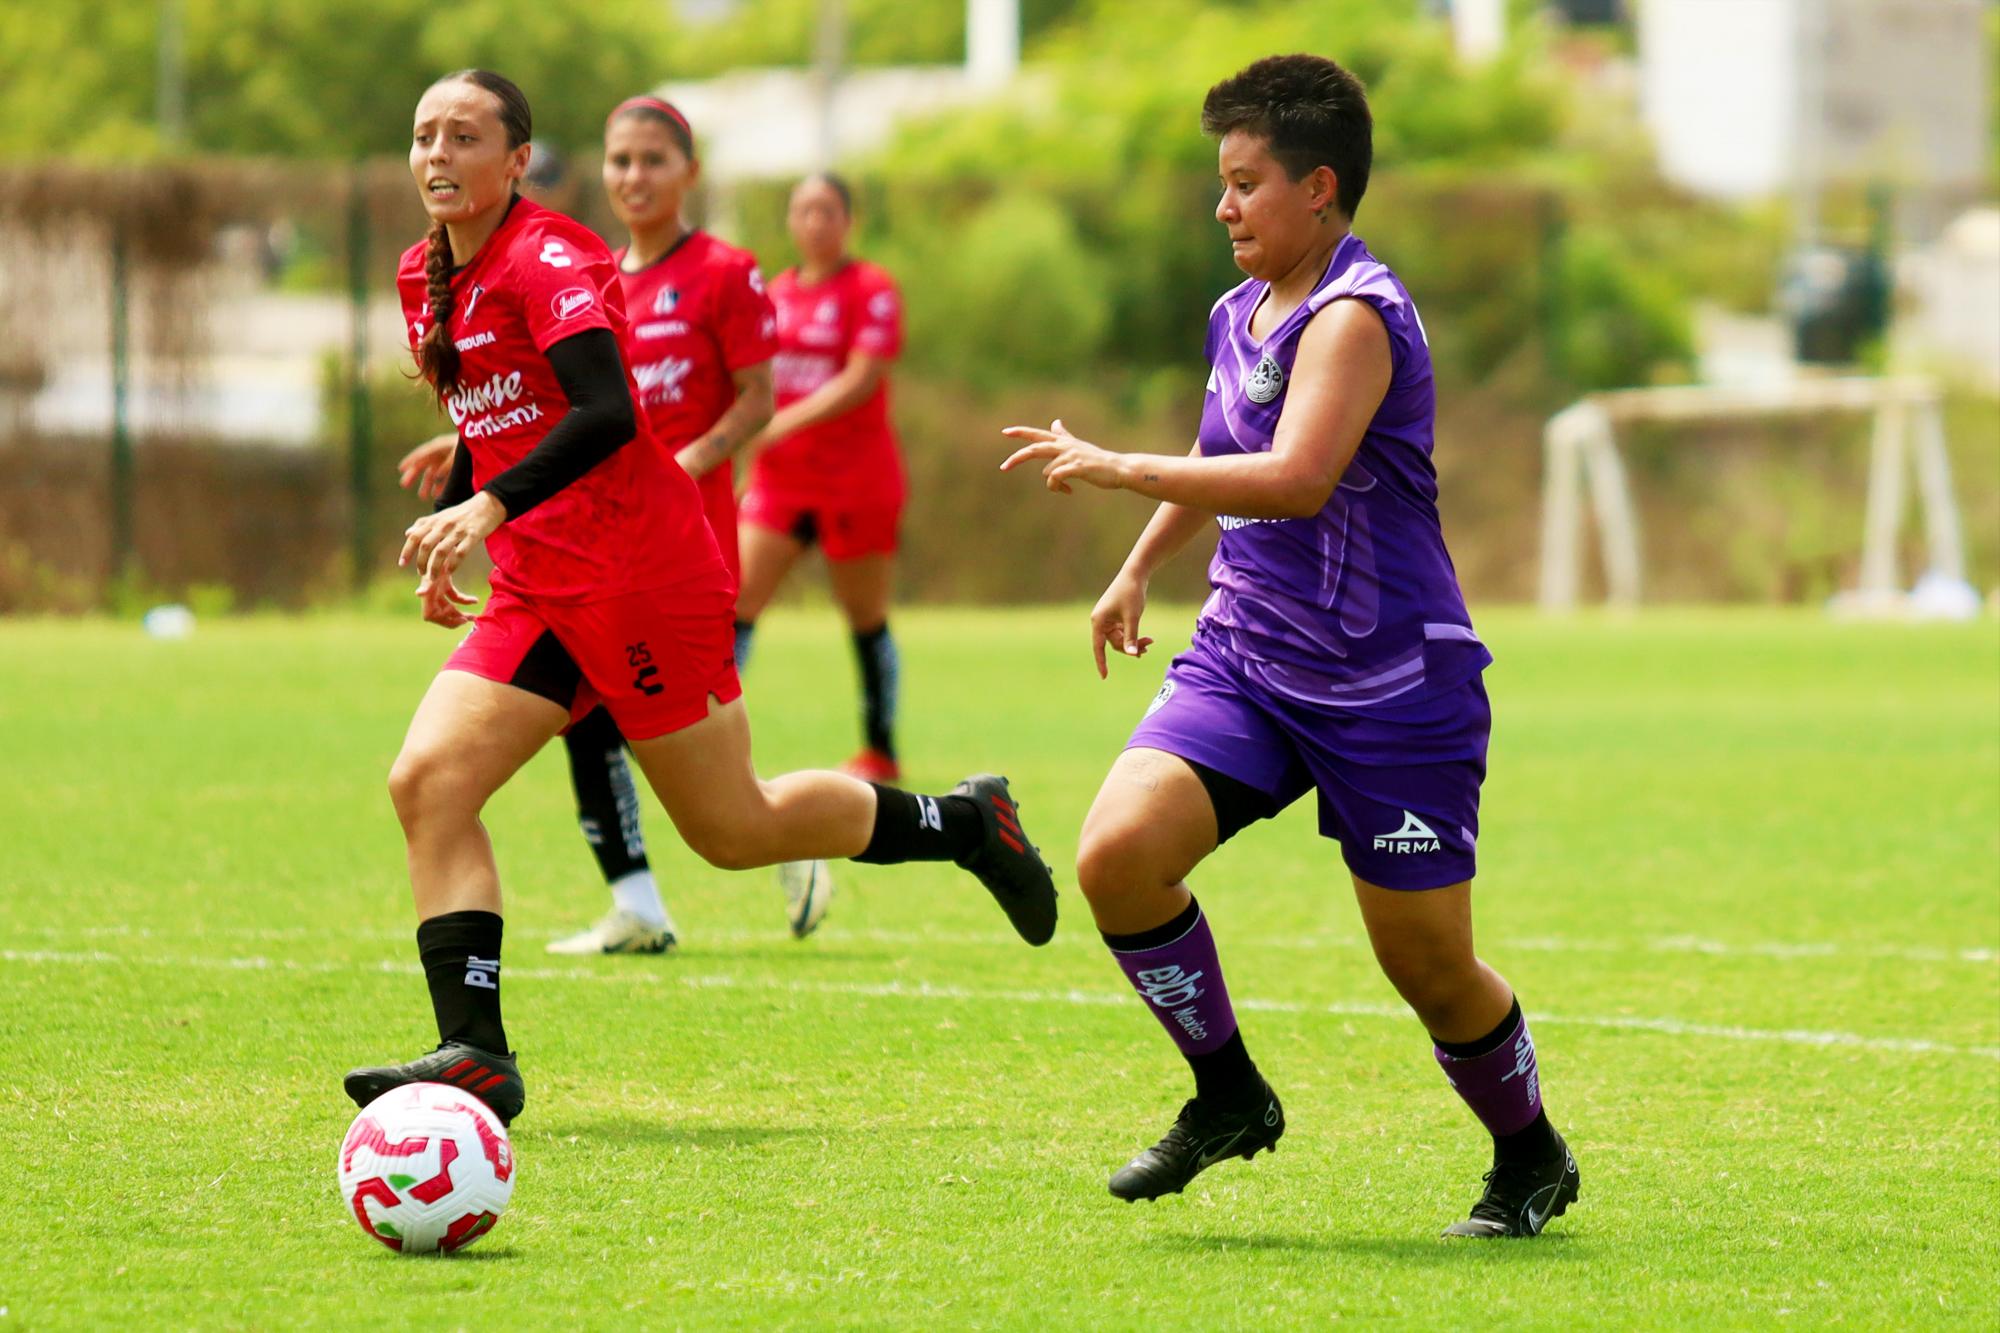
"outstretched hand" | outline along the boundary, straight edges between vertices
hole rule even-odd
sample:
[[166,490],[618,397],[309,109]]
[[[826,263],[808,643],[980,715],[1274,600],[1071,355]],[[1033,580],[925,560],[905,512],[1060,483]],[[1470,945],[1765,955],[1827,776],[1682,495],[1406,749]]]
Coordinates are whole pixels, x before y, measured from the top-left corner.
[[1067,494],[1071,492],[1070,481],[1080,481],[1101,489],[1120,489],[1123,485],[1127,467],[1126,456],[1077,438],[1057,418],[1047,430],[1022,426],[1011,426],[1000,432],[1011,439],[1029,442],[1001,463],[1000,470],[1009,471],[1022,464],[1034,461],[1044,461],[1043,476],[1049,490]]
[[458,442],[455,434],[443,434],[418,445],[403,456],[398,463],[399,485],[408,490],[414,485],[420,498],[428,500],[441,496],[449,478],[454,452]]

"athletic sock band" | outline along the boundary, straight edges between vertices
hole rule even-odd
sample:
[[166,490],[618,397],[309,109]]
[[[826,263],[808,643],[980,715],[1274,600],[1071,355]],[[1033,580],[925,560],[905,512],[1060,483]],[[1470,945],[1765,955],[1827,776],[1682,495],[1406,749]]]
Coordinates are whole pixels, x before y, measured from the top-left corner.
[[875,821],[867,849],[850,859],[868,864],[897,864],[912,861],[957,861],[977,851],[984,841],[984,828],[979,808],[971,798],[956,795],[924,796],[881,784],[870,783],[877,795]]
[[1191,897],[1186,908],[1169,921],[1147,931],[1103,937],[1125,975],[1187,1060],[1196,1082],[1197,1099],[1212,1105],[1233,1108],[1253,1102],[1261,1093],[1262,1082],[1242,1040],[1211,933],[1197,901]]
[[1504,1019],[1489,1033],[1470,1043],[1434,1043],[1434,1055],[1450,1084],[1498,1142],[1531,1128],[1542,1114],[1538,1067],[1533,1041],[1517,998]]
[[892,758],[895,756],[894,733],[898,703],[900,658],[886,621],[874,630],[853,632],[852,640],[860,671],[863,696],[863,730],[868,747]]
[[510,1054],[502,1020],[499,985],[503,920],[498,914],[484,911],[458,911],[429,918],[418,925],[417,940],[441,1042],[462,1042],[496,1054]]

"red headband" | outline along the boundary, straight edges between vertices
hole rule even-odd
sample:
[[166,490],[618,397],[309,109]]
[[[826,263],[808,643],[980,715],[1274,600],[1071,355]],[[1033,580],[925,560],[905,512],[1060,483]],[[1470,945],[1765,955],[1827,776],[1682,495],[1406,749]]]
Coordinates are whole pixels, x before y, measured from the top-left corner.
[[684,115],[673,104],[649,95],[639,95],[627,99],[619,104],[607,118],[607,125],[625,112],[635,109],[648,109],[665,115],[678,126],[692,144],[693,136],[691,126]]

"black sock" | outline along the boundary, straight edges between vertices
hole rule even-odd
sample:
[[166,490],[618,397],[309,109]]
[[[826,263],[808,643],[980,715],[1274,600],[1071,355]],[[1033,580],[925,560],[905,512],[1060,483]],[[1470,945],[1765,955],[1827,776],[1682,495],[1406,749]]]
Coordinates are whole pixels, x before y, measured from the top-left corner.
[[1538,1109],[1535,1119],[1522,1129],[1511,1134],[1494,1136],[1494,1160],[1496,1164],[1504,1162],[1539,1163],[1548,1161],[1557,1151],[1555,1132],[1544,1109]]
[[868,747],[892,758],[895,754],[893,733],[896,718],[900,667],[899,654],[886,622],[871,631],[853,633],[852,640],[860,669],[863,694],[863,729]]
[[1264,1095],[1264,1087],[1256,1066],[1249,1056],[1239,1029],[1222,1046],[1209,1053],[1184,1055],[1194,1076],[1197,1098],[1208,1106],[1239,1111],[1258,1104]]
[[751,620],[737,619],[734,623],[734,643],[733,654],[735,667],[740,672],[747,668],[753,646],[755,630],[755,622]]
[[640,824],[640,802],[625,753],[623,736],[606,710],[600,707],[572,726],[564,737],[577,805],[579,825],[596,858],[607,884],[649,867]]
[[496,1054],[511,1054],[502,1022],[499,986],[503,920],[498,914],[484,911],[458,911],[434,917],[419,923],[417,939],[441,1042],[462,1042]]
[[892,787],[872,783],[878,798],[873,831],[867,849],[851,859],[869,864],[894,864],[912,861],[955,861],[977,850],[983,844],[984,828],[976,802],[965,796],[920,796]]

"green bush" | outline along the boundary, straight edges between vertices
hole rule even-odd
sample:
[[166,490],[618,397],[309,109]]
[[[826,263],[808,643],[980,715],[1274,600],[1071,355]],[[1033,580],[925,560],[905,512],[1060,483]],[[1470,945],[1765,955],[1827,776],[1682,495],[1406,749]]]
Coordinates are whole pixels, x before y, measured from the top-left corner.
[[1068,216],[1024,195],[1007,193],[981,206],[953,236],[930,240],[922,232],[904,236],[882,256],[892,270],[923,278],[907,286],[909,337],[932,365],[978,386],[1018,379],[1057,379],[1095,361],[1111,318],[1102,259],[1083,246]]

